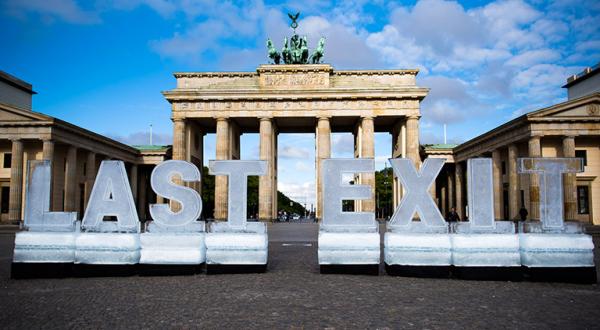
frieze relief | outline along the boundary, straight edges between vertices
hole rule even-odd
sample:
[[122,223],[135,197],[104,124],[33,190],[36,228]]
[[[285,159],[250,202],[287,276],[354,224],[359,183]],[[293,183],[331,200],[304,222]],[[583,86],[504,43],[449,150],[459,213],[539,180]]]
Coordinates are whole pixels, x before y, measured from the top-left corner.
[[304,74],[265,74],[261,75],[260,79],[262,87],[275,88],[304,87],[308,88],[319,87],[329,87],[329,73],[306,73]]
[[189,110],[208,111],[236,111],[245,110],[249,111],[258,110],[299,110],[303,111],[310,110],[385,110],[418,108],[420,103],[416,100],[372,100],[368,101],[362,100],[341,100],[329,101],[325,100],[303,101],[278,101],[230,101],[208,102],[182,102],[173,104],[174,110],[180,110],[185,111]]

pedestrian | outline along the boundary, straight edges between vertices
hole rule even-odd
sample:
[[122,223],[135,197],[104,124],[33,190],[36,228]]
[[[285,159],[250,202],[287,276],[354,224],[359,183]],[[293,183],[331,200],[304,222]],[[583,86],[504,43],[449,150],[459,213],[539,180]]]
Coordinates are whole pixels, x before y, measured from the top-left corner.
[[527,219],[528,213],[527,209],[523,206],[522,206],[519,211],[519,213],[521,221],[526,221]]
[[446,220],[451,223],[460,221],[460,217],[456,211],[455,208],[456,207],[452,207],[450,211],[447,215],[447,216]]

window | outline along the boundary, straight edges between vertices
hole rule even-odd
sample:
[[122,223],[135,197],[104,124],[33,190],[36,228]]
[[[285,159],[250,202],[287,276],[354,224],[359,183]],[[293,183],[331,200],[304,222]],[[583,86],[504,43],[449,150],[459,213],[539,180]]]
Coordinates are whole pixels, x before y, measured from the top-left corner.
[[577,186],[577,200],[578,214],[589,214],[589,190],[588,192],[589,187],[587,186]]
[[1,187],[0,198],[0,213],[4,213],[2,214],[8,213],[9,207],[9,203],[10,187],[6,186],[2,186],[4,187]]
[[3,164],[3,168],[11,168],[12,164],[12,154],[10,153],[4,153]]
[[83,176],[86,176],[87,168],[87,164],[85,161],[83,164]]
[[521,206],[525,206],[525,195],[524,190],[520,190],[520,196]]
[[587,166],[587,151],[585,150],[576,150],[575,153],[575,157],[584,159],[583,160],[583,165],[586,166]]
[[505,175],[506,173],[506,164],[503,160],[503,162],[501,162],[501,171],[502,175]]

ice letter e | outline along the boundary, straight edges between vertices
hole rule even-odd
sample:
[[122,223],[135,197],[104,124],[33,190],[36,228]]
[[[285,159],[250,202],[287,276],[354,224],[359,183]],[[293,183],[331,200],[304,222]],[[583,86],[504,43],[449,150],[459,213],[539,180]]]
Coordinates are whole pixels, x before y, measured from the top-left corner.
[[[85,214],[82,223],[82,229],[90,231],[110,231],[133,232],[139,232],[139,222],[131,190],[124,165],[122,161],[114,161],[102,161],[93,187]],[[117,220],[116,228],[107,222],[103,221],[104,216],[115,216]]]
[[583,164],[581,158],[518,158],[518,173],[534,173],[539,174],[540,178],[539,196],[540,200],[540,218],[543,230],[562,230],[564,226],[563,211],[563,188],[562,177],[564,173],[578,173],[583,172]]
[[168,160],[157,165],[152,172],[151,177],[151,187],[156,194],[177,202],[181,203],[181,208],[179,212],[173,212],[168,204],[150,204],[150,213],[153,220],[160,226],[184,226],[198,219],[202,210],[202,201],[200,195],[194,190],[188,187],[176,184],[172,181],[175,176],[179,176],[183,182],[187,182],[200,181],[201,177],[200,172],[196,166],[188,162],[180,160]]
[[342,178],[343,174],[352,174],[359,173],[374,172],[374,159],[326,159],[322,160],[323,190],[324,203],[322,229],[335,228],[346,228],[350,227],[356,229],[376,227],[374,212],[342,212],[342,206],[343,200],[356,200],[372,198],[371,187],[366,185],[352,185],[343,182]]
[[394,172],[399,178],[406,192],[399,205],[396,209],[388,225],[390,228],[409,231],[413,223],[412,219],[415,212],[418,212],[424,225],[432,229],[447,232],[447,226],[435,203],[428,191],[430,186],[434,183],[437,176],[444,165],[445,159],[435,158],[427,158],[421,168],[420,172],[417,172],[411,159],[398,158],[400,159],[389,159]]
[[49,160],[33,160],[28,162],[28,169],[26,189],[26,200],[24,214],[24,228],[34,231],[56,231],[67,232],[74,231],[74,226],[77,214],[76,212],[49,212],[50,200],[51,166]]
[[247,177],[253,175],[265,175],[267,172],[267,161],[235,160],[219,160],[221,161],[209,160],[209,173],[212,175],[227,175],[229,179],[228,182],[228,226],[233,229],[245,229],[247,220]]

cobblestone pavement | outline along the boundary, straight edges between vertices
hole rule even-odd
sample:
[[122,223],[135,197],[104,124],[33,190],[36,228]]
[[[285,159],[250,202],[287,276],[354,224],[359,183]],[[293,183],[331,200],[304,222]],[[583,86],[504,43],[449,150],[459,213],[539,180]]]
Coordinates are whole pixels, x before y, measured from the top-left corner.
[[241,274],[145,277],[141,276],[121,277],[9,280],[14,235],[7,233],[0,234],[0,325],[4,328],[260,328],[526,328],[598,328],[600,323],[600,290],[598,286],[557,283],[478,281],[392,277],[382,271],[380,276],[319,274],[316,255],[316,226],[312,224],[276,224],[269,227],[271,240],[268,272],[261,274]]

